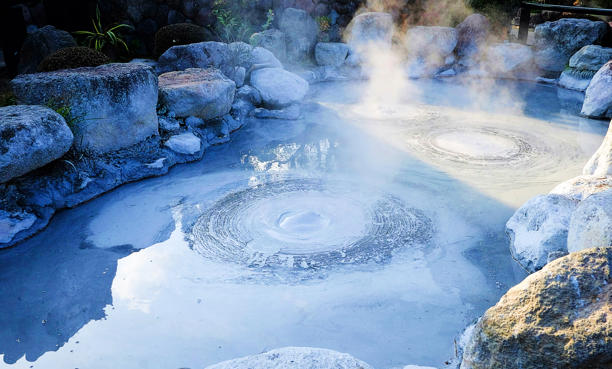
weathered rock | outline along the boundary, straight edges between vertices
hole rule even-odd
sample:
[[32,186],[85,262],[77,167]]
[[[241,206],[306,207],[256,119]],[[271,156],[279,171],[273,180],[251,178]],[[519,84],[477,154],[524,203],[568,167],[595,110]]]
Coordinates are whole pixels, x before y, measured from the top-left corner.
[[151,68],[138,64],[109,64],[97,67],[90,67],[44,73],[20,75],[10,83],[19,103],[34,105],[46,105],[50,103],[69,107],[73,119],[72,126],[75,149],[97,153],[105,153],[130,146],[158,133],[158,121],[156,112],[157,96],[157,78]]
[[[252,65],[252,52],[254,48],[250,45],[244,42],[235,42],[228,44],[229,56],[228,64],[234,68],[234,69],[240,67],[245,68],[247,71]],[[227,76],[233,79],[233,73]]]
[[246,76],[246,70],[244,67],[240,66],[239,67],[235,67],[232,79],[235,83],[235,87],[240,87],[244,85],[245,80]]
[[308,82],[297,75],[279,68],[265,68],[254,71],[251,76],[251,85],[259,91],[263,102],[266,107],[273,109],[281,108],[298,102],[302,100],[307,92],[309,87]]
[[325,349],[305,347],[287,347],[269,351],[264,353],[226,361],[208,367],[205,369],[281,369],[290,368],[313,369],[372,369],[369,365],[347,354]]
[[574,252],[593,247],[593,245],[602,246],[612,246],[612,188],[608,190],[591,195],[579,204],[572,216],[570,223],[568,237],[568,252]]
[[252,46],[257,47],[261,47],[266,49],[273,53],[276,57],[282,60],[286,60],[287,56],[287,50],[285,34],[281,31],[276,29],[269,29],[258,33],[255,33],[251,36],[249,41]]
[[262,108],[254,109],[252,114],[255,118],[264,119],[272,119],[291,120],[295,120],[299,119],[301,115],[301,111],[299,105],[291,105],[287,107],[282,109],[271,110]]
[[368,47],[390,48],[394,29],[393,20],[391,14],[380,12],[366,12],[354,17],[349,26],[348,43],[351,48],[358,52],[365,52]]
[[62,116],[47,107],[17,105],[0,108],[0,184],[29,172],[63,156],[70,148],[73,142],[73,135]]
[[530,47],[526,45],[515,43],[498,43],[486,47],[485,52],[485,68],[493,75],[499,77],[506,77],[519,76],[533,71],[534,63],[534,56]]
[[199,152],[201,148],[201,140],[192,133],[190,132],[179,134],[171,137],[165,142],[165,146],[169,148],[175,152],[181,154],[192,155]]
[[583,169],[583,175],[591,175],[599,177],[612,176],[612,124],[610,124],[606,135],[601,145],[587,163]]
[[318,42],[315,47],[315,59],[318,65],[323,66],[339,66],[344,64],[349,52],[349,46],[343,43],[336,43]]
[[37,217],[33,214],[22,211],[14,213],[10,213],[0,209],[0,245],[11,242],[19,232],[27,230],[37,221]]
[[159,103],[170,111],[174,112],[177,117],[186,117],[193,116],[208,120],[223,116],[230,111],[235,92],[235,83],[217,69],[213,68],[203,69],[191,68],[185,70],[165,73],[159,76]]
[[559,86],[580,91],[585,91],[596,72],[607,62],[612,59],[612,48],[605,48],[598,45],[587,45],[582,48],[571,57],[569,63],[569,67],[563,71],[559,80]]
[[238,89],[237,89],[235,97],[237,99],[243,99],[248,101],[254,105],[258,105],[262,103],[261,95],[258,90],[250,86],[246,85]]
[[506,224],[506,233],[510,240],[510,249],[514,259],[529,272],[537,271],[549,262],[567,253],[567,237],[570,219],[573,211],[578,203],[568,198],[560,195],[537,195],[519,208]]
[[458,40],[457,42],[456,53],[459,59],[459,64],[465,66],[472,66],[477,63],[477,58],[481,51],[489,35],[490,29],[490,24],[487,18],[480,14],[472,14],[456,27]]
[[252,52],[251,57],[251,61],[252,69],[259,68],[257,69],[266,68],[283,68],[282,64],[275,56],[271,51],[262,47],[255,47]]
[[285,34],[287,59],[296,62],[308,59],[311,57],[317,40],[318,26],[312,17],[304,10],[292,8],[285,9],[280,18],[279,25],[280,30]]
[[160,74],[172,71],[179,71],[191,68],[206,68],[213,67],[221,70],[225,74],[230,76],[233,71],[234,65],[230,64],[231,54],[227,43],[209,41],[211,42],[205,42],[183,45],[173,46],[161,55],[158,61],[157,73]]
[[595,118],[612,118],[612,60],[603,66],[594,76],[586,90],[585,97],[581,113],[587,116]]
[[76,42],[68,32],[57,29],[50,24],[39,29],[28,35],[21,48],[18,69],[19,74],[28,73],[36,73],[39,65],[44,58],[58,50],[64,48],[77,46]]
[[435,27],[418,26],[407,29],[405,39],[405,45],[410,56],[424,59],[429,63],[438,65],[443,64],[446,57],[451,54],[457,45],[458,39],[457,31],[453,28],[449,27]]
[[180,122],[174,118],[166,117],[162,116],[158,118],[160,132],[165,133],[172,133],[177,131],[180,130]]
[[612,247],[589,249],[568,255],[552,262],[539,271],[529,276],[522,282],[508,291],[495,306],[486,311],[473,330],[465,347],[461,369],[503,369],[512,368],[535,369],[575,369],[584,368],[601,369],[608,368],[612,358],[612,320],[610,316],[610,300],[612,296]]
[[553,22],[548,22],[538,25],[535,30],[535,45],[536,49],[535,60],[539,68],[545,71],[556,73],[562,72],[573,55],[584,46],[594,44],[600,42],[607,32],[609,27],[605,22],[599,21],[595,22],[584,19],[579,19],[566,18]]
[[549,194],[555,194],[562,195],[571,199],[579,202],[585,199],[591,195],[597,193],[604,191],[612,187],[612,177],[605,177],[589,175],[582,175],[566,181],[556,186]]

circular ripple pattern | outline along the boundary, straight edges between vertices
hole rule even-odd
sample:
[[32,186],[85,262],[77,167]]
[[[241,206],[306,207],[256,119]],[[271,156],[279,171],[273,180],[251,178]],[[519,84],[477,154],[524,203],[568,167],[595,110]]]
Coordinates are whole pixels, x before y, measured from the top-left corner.
[[195,223],[192,230],[192,243],[195,250],[209,259],[238,263],[254,268],[283,267],[299,270],[306,269],[318,269],[341,264],[360,264],[370,262],[385,262],[397,248],[416,247],[423,245],[433,236],[432,221],[418,209],[411,208],[395,196],[384,194],[374,198],[371,191],[361,191],[346,183],[332,183],[300,179],[269,183],[230,194],[213,205]]

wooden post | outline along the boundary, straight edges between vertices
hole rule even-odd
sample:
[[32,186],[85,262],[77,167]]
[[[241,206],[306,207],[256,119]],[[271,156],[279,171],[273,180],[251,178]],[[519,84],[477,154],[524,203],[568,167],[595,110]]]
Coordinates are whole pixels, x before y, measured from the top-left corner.
[[521,2],[520,21],[518,35],[519,42],[526,44],[527,42],[529,29],[530,15],[530,8],[528,4]]

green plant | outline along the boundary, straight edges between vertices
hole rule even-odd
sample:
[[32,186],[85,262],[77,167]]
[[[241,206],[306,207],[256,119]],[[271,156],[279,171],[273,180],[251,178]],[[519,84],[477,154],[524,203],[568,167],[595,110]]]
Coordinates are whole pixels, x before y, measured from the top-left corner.
[[3,107],[12,105],[16,105],[17,103],[15,95],[10,91],[6,91],[8,92],[4,92],[0,93],[0,107]]
[[212,13],[216,19],[215,31],[220,39],[227,43],[242,41],[248,42],[250,35],[254,32],[254,28],[252,24],[241,16],[240,12],[247,4],[248,0],[240,0],[236,1],[230,0],[214,0]]
[[99,7],[96,7],[96,17],[91,19],[93,27],[93,31],[77,31],[73,33],[78,36],[84,36],[86,42],[90,48],[100,51],[108,44],[112,45],[114,47],[122,46],[126,52],[130,52],[126,43],[121,36],[119,32],[122,28],[133,29],[132,26],[125,24],[120,24],[106,28],[102,26]]
[[316,21],[319,27],[319,30],[322,32],[327,32],[331,27],[331,18],[328,16],[320,16],[316,18]]
[[73,115],[72,107],[61,100],[60,99],[50,98],[45,105],[56,112],[62,116],[71,130],[74,130],[75,126],[82,121],[83,121],[84,115],[77,116]]
[[266,30],[270,28],[274,20],[275,16],[273,9],[269,9],[266,14],[266,22],[261,26],[262,30]]

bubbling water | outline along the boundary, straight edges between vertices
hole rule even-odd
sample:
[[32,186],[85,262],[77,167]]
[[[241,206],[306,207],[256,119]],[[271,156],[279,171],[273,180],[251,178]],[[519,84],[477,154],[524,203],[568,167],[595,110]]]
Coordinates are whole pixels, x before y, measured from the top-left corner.
[[267,183],[230,194],[216,203],[200,216],[194,225],[191,234],[193,248],[208,259],[242,264],[252,268],[282,268],[294,270],[314,270],[344,264],[361,264],[371,262],[383,262],[390,258],[394,250],[406,247],[424,247],[433,235],[432,221],[420,210],[409,207],[400,199],[387,193],[379,193],[344,182],[326,182],[319,180],[297,179]]

